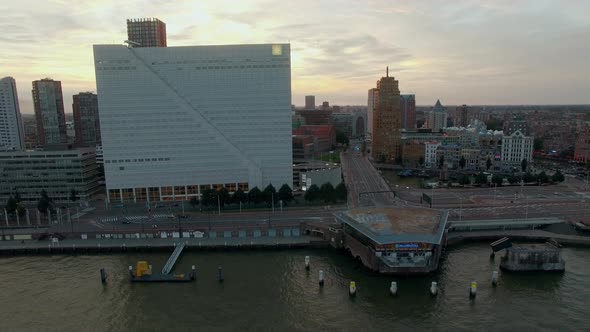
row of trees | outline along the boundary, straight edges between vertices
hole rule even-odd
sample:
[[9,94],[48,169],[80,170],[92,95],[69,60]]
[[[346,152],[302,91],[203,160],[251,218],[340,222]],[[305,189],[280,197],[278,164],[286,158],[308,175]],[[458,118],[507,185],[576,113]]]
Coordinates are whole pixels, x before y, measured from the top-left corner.
[[[530,183],[534,182],[543,184],[551,182],[563,182],[565,179],[564,175],[558,170],[551,176],[549,176],[543,171],[537,174],[533,174],[530,172],[525,173],[522,177],[515,175],[510,175],[506,177],[507,181],[511,184],[517,184],[521,182],[521,179],[525,183]],[[483,185],[488,183],[488,176],[481,172],[476,175],[474,181],[476,185]],[[503,184],[504,178],[503,176],[498,174],[494,174],[491,179],[491,183],[500,186]],[[466,175],[462,175],[458,178],[458,182],[463,185],[467,185],[471,184],[471,178]]]
[[252,188],[247,194],[240,187],[232,194],[224,187],[218,190],[210,189],[204,190],[200,201],[194,196],[189,203],[194,206],[201,204],[202,206],[209,207],[220,205],[221,206],[225,206],[233,204],[246,203],[249,205],[257,205],[263,203],[270,205],[274,203],[275,205],[282,201],[285,205],[293,200],[293,195],[292,190],[289,185],[284,184],[279,188],[278,192],[272,184],[270,184],[262,191],[257,187]]
[[347,190],[345,184],[342,182],[334,188],[330,182],[322,184],[320,188],[316,185],[311,185],[307,190],[304,196],[305,200],[312,203],[319,202],[323,202],[327,204],[331,204],[336,203],[340,201],[346,201],[347,197]]
[[[15,192],[10,195],[6,203],[5,208],[7,213],[11,215],[18,213],[19,216],[22,217],[26,214],[26,209],[22,201],[21,196],[19,192],[15,190]],[[55,205],[52,199],[50,198],[45,190],[42,190],[37,204],[37,208],[41,213],[46,214],[50,212],[53,213],[55,212]],[[75,202],[79,199],[77,191],[73,187],[70,192],[69,199],[71,202]]]

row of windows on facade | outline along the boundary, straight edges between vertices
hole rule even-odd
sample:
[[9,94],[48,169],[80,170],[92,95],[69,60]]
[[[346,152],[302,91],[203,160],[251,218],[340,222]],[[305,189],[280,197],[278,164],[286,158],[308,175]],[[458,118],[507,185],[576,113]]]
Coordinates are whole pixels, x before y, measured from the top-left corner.
[[142,162],[161,161],[169,161],[170,159],[169,157],[163,158],[159,157],[161,158],[146,158],[136,159],[116,160],[106,160],[103,162],[108,163],[123,163],[138,162]]
[[109,189],[109,199],[112,200],[145,200],[149,192],[150,199],[160,200],[160,198],[166,197],[171,198],[175,197],[180,198],[186,198],[182,196],[197,196],[205,191],[205,190],[212,189],[216,191],[225,188],[231,193],[235,192],[238,188],[247,193],[249,189],[249,184],[245,182],[241,183],[217,184],[203,185],[172,186],[141,188]]
[[[230,69],[249,69],[256,68],[254,69],[263,68],[289,68],[290,66],[289,64],[283,65],[280,64],[276,65],[252,65],[230,66],[216,66],[198,67],[194,67],[194,69],[199,70],[209,70]],[[96,67],[96,70],[133,70],[137,69],[136,66],[113,66],[109,67]],[[177,67],[176,70],[184,70],[184,67]]]

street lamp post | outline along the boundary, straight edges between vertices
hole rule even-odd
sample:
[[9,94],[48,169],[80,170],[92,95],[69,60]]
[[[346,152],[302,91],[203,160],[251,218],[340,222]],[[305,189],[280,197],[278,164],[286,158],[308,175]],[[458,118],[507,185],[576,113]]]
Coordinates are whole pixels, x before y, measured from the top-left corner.
[[459,220],[461,223],[462,219],[462,197],[460,197],[460,212],[459,216],[460,220]]
[[528,207],[529,209],[528,202],[528,196],[525,196],[526,203],[525,216],[525,220],[528,220]]

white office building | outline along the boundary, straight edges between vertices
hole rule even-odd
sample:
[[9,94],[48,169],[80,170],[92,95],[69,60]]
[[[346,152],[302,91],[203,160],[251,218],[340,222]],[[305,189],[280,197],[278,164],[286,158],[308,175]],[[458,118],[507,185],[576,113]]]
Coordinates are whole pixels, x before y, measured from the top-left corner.
[[5,77],[0,80],[0,151],[7,151],[16,150],[20,151],[25,149],[24,134],[24,130],[19,105],[15,80],[11,77]]
[[440,145],[441,147],[441,142],[425,142],[425,154],[424,161],[425,159],[425,164],[424,166],[428,168],[435,168],[437,165],[437,150]]
[[530,166],[533,157],[534,137],[532,136],[526,136],[519,130],[517,130],[510,135],[504,135],[502,139],[502,148],[501,156],[502,164],[505,170],[519,170],[523,159],[526,159]]
[[277,188],[285,183],[292,185],[290,44],[265,44],[256,45],[201,46],[154,48],[130,48],[120,45],[94,45],[94,52],[104,164],[107,190],[111,201],[178,200],[198,196],[204,189],[226,187],[231,193],[239,187],[246,191],[256,186],[262,189],[271,182]]

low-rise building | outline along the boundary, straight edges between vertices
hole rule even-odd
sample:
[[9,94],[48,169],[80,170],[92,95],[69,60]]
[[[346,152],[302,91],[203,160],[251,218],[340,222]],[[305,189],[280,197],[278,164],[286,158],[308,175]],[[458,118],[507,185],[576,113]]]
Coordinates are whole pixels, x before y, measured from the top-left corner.
[[402,165],[406,167],[410,167],[417,168],[424,164],[425,158],[425,143],[418,141],[410,141],[404,140],[401,145]]
[[424,166],[428,168],[435,168],[437,165],[437,150],[440,145],[441,147],[441,142],[432,141],[434,142],[426,142],[425,145],[425,164]]
[[336,143],[336,135],[335,130],[333,125],[304,125],[293,130],[293,135],[310,135],[315,138],[316,146],[316,152],[326,152],[332,150]]
[[23,202],[32,204],[39,200],[41,191],[45,190],[50,198],[56,203],[68,203],[73,188],[76,192],[77,197],[82,201],[86,201],[100,190],[95,152],[94,148],[82,148],[73,150],[0,152],[0,201],[5,202],[11,194],[17,191],[20,195]]
[[359,258],[366,267],[384,274],[399,274],[403,275],[428,273],[437,270],[445,237],[445,229],[449,212],[429,209],[413,208],[360,208],[347,211],[336,213],[336,218],[343,226],[344,234],[342,244],[353,256]]

